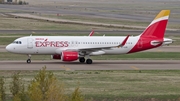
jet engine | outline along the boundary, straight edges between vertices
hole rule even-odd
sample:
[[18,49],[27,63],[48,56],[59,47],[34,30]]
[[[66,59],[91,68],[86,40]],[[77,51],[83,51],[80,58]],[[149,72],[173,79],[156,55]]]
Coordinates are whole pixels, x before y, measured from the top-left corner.
[[74,61],[78,59],[79,55],[79,53],[78,52],[70,51],[63,51],[61,57],[62,61]]
[[54,54],[56,55],[51,55],[51,58],[54,59],[61,59],[61,55],[59,54]]

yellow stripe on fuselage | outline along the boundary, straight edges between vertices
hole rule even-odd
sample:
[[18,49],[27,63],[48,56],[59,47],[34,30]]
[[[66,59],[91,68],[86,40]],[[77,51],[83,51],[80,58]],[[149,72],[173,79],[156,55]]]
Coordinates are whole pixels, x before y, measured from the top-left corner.
[[167,16],[171,15],[170,14],[170,10],[163,10],[155,17],[154,21],[155,20],[162,17]]

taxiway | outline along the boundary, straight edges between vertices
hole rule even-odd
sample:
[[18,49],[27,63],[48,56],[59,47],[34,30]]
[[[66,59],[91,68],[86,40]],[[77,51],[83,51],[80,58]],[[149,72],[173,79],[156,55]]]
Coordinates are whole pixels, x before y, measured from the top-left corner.
[[90,65],[88,64],[82,64],[77,61],[73,62],[62,62],[59,60],[40,61],[32,60],[32,63],[30,64],[25,63],[27,62],[20,60],[22,61],[1,61],[0,64],[0,70],[38,70],[45,66],[46,66],[48,70],[64,70],[68,71],[81,70],[180,70],[180,61],[178,60],[94,60],[94,63]]

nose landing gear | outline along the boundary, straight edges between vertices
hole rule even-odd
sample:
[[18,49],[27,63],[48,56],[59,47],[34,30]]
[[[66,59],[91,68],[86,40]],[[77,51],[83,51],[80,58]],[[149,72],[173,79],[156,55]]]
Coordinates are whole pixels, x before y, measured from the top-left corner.
[[28,55],[28,58],[26,62],[29,63],[31,63],[31,55]]
[[31,63],[31,59],[27,59],[27,63]]

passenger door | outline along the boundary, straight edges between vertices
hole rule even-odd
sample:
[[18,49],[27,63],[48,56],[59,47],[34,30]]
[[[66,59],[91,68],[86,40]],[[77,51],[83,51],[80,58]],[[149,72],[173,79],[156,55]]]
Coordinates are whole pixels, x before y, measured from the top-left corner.
[[28,49],[32,49],[33,47],[33,39],[32,38],[28,38],[27,41],[27,47]]

